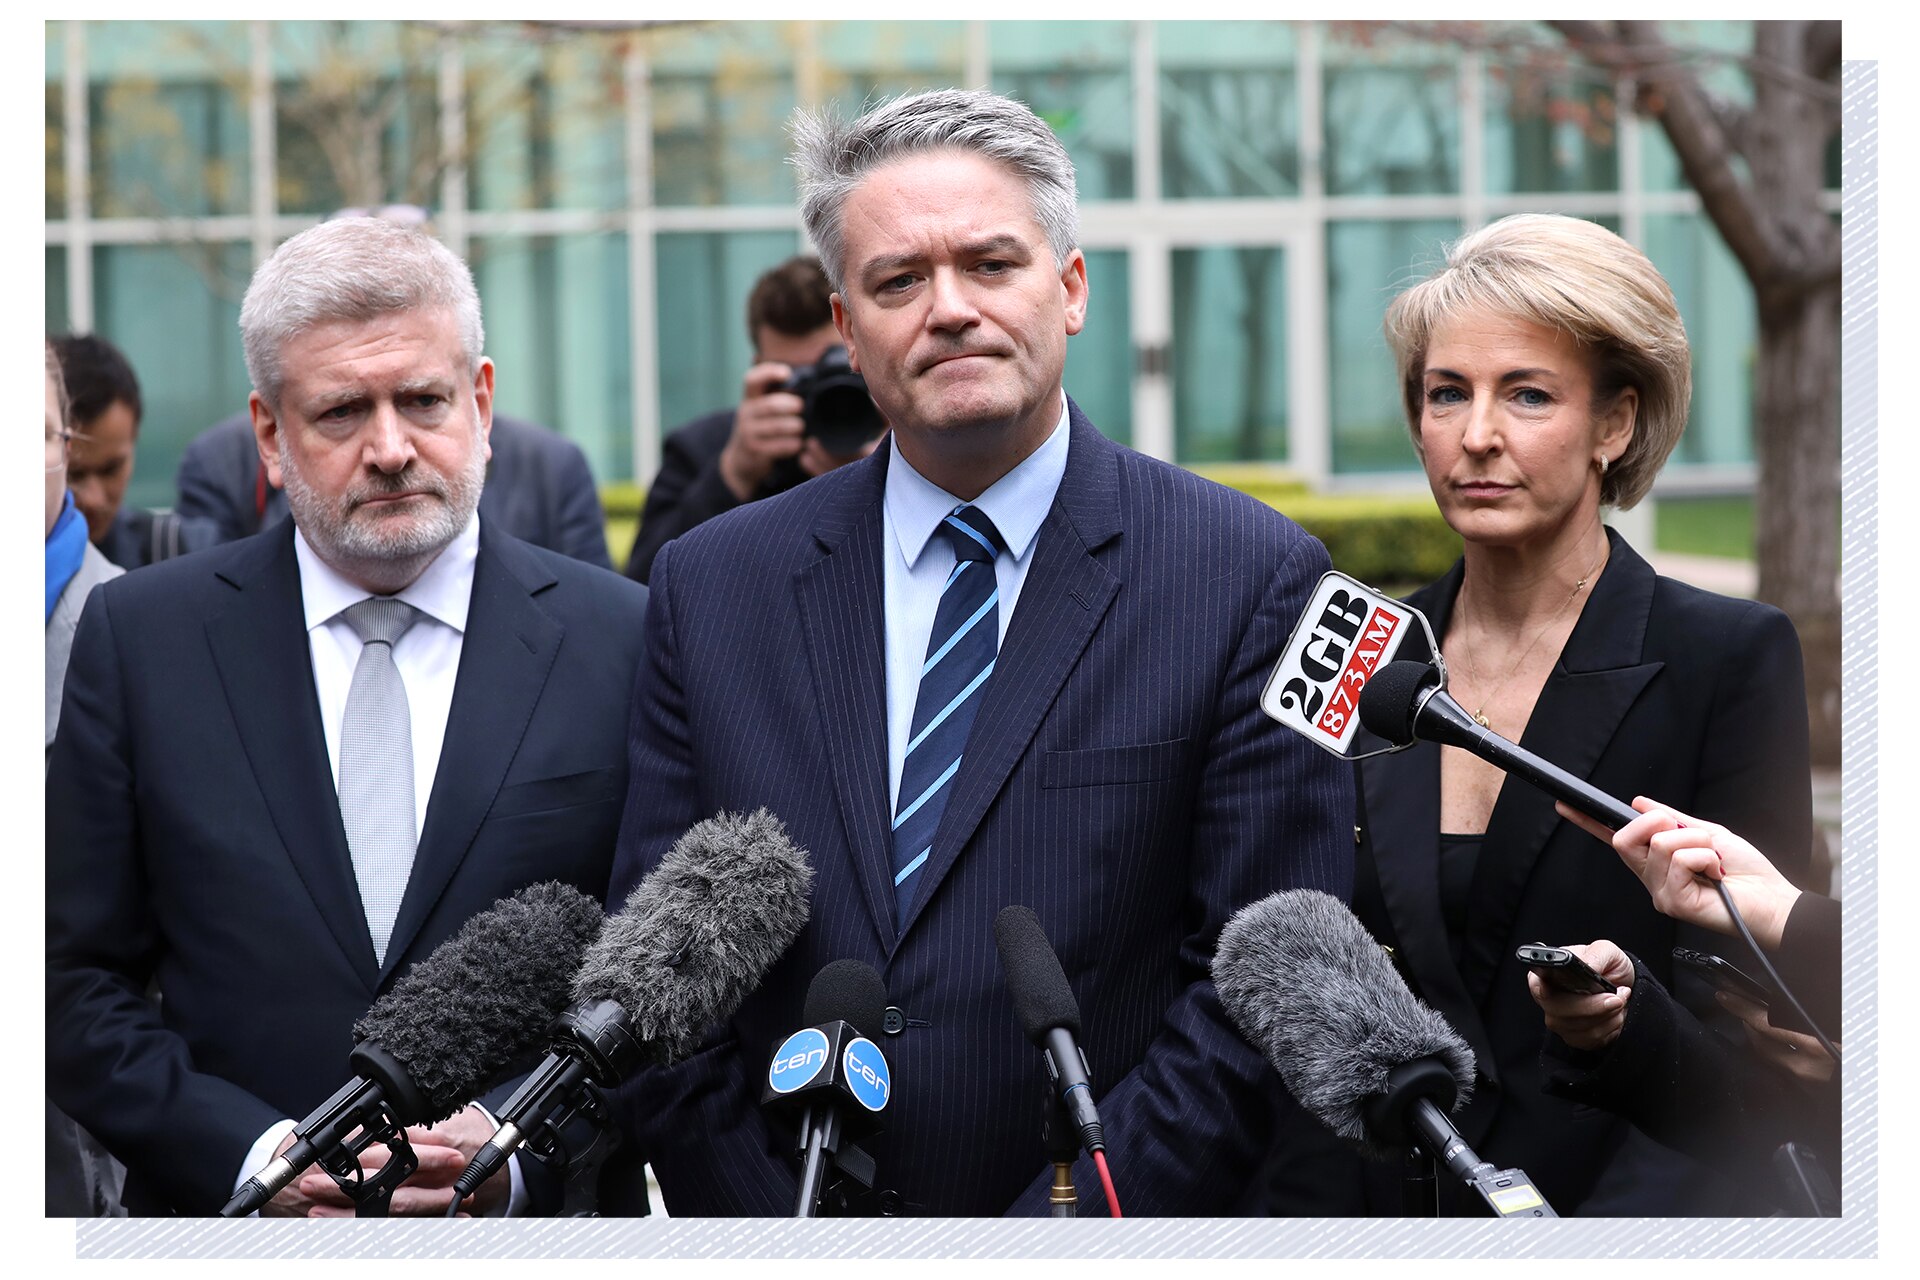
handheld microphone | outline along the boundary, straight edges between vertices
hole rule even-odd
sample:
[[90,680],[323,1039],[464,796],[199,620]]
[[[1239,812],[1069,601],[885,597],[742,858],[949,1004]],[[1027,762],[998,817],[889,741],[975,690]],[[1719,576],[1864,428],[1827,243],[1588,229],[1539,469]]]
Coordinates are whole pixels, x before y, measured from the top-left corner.
[[706,1028],[731,1016],[809,919],[811,872],[806,853],[791,842],[779,820],[763,808],[743,817],[723,812],[690,828],[634,889],[620,912],[606,920],[597,940],[588,948],[571,983],[574,1004],[552,1022],[548,1055],[501,1111],[501,1125],[457,1179],[450,1214],[528,1139],[555,1120],[588,1083],[611,1089],[642,1065],[664,1065],[690,1055]]
[[[318,1160],[367,1213],[382,1213],[392,1189],[418,1166],[402,1132],[405,1126],[438,1122],[462,1107],[517,1057],[537,1047],[547,1026],[566,1001],[571,976],[601,929],[602,909],[592,898],[565,884],[550,882],[530,886],[469,919],[461,929],[403,975],[355,1024],[349,1065],[357,1076],[296,1126],[293,1143],[249,1179],[219,1213],[228,1219],[254,1213]],[[357,1153],[377,1139],[395,1151],[381,1174],[361,1181]]]
[[882,1026],[887,1000],[886,988],[874,968],[858,960],[844,959],[825,965],[809,986],[803,1016],[806,1026],[785,1039],[773,1050],[762,1105],[798,1120],[797,1152],[803,1165],[794,1217],[818,1217],[829,1165],[871,1188],[874,1170],[873,1159],[853,1143],[879,1130],[891,1096],[890,1069],[881,1051],[860,1029]]
[[1092,1095],[1090,1068],[1077,1042],[1082,1030],[1078,1006],[1060,963],[1033,910],[1023,905],[1009,905],[999,912],[995,921],[996,942],[1017,1019],[1028,1040],[1043,1051],[1049,1076],[1069,1115],[1087,1152],[1105,1150],[1104,1133]]
[[1444,688],[1440,671],[1430,663],[1401,660],[1383,665],[1359,693],[1359,715],[1365,729],[1402,747],[1420,739],[1461,748],[1507,772],[1520,776],[1553,797],[1616,829],[1640,817],[1637,811],[1561,768],[1479,724]]
[[1445,1166],[1501,1217],[1557,1217],[1522,1171],[1498,1169],[1471,1150],[1446,1115],[1472,1094],[1473,1053],[1444,1019],[1411,994],[1379,946],[1344,904],[1326,893],[1302,889],[1273,894],[1240,910],[1221,932],[1213,962],[1213,978],[1224,1007],[1244,1037],[1264,1054],[1302,1107],[1370,1158],[1386,1160],[1413,1145]]

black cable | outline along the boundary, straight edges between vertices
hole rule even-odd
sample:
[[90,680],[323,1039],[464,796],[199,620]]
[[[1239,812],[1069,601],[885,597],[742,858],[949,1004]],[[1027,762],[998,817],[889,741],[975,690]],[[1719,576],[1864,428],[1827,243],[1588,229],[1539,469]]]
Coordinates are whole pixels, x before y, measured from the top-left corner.
[[1741,937],[1762,966],[1777,992],[1785,998],[1798,1016],[1810,1029],[1823,1048],[1833,1058],[1837,1069],[1841,1058],[1840,1052],[1809,1015],[1774,967],[1751,933],[1723,880],[1712,880],[1713,884]]

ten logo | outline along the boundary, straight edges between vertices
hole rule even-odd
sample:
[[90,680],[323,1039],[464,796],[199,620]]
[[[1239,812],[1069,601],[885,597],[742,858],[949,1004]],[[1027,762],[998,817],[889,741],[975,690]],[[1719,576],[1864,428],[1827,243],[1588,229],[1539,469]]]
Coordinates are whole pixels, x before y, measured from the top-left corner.
[[829,1045],[827,1037],[818,1029],[808,1028],[793,1034],[776,1050],[769,1070],[768,1085],[777,1093],[790,1093],[806,1086],[824,1070],[828,1061]]
[[856,1038],[849,1042],[843,1054],[846,1084],[853,1096],[870,1111],[879,1112],[887,1106],[890,1095],[890,1073],[885,1059],[875,1044],[863,1038]]

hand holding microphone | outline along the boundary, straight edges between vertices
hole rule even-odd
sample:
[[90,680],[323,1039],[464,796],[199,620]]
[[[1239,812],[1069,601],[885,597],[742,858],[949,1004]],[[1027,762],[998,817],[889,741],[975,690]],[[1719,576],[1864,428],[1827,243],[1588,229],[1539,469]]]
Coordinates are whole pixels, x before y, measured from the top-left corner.
[[1691,817],[1641,796],[1632,803],[1641,815],[1615,830],[1556,801],[1559,814],[1606,844],[1610,844],[1646,887],[1656,909],[1665,915],[1731,936],[1737,931],[1713,882],[1723,883],[1762,949],[1777,950],[1788,916],[1801,894],[1754,845],[1726,828]]
[[[352,1028],[356,1044],[348,1062],[356,1077],[298,1124],[272,1160],[249,1179],[221,1211],[223,1217],[246,1216],[280,1197],[280,1208],[295,1213],[311,1206],[293,1182],[305,1169],[320,1162],[363,1216],[385,1214],[394,1190],[421,1165],[405,1131],[453,1115],[519,1056],[534,1049],[566,998],[569,979],[601,927],[602,912],[595,900],[564,884],[532,885],[468,920],[457,933],[400,978]],[[390,1156],[369,1151],[375,1141],[386,1145]]]

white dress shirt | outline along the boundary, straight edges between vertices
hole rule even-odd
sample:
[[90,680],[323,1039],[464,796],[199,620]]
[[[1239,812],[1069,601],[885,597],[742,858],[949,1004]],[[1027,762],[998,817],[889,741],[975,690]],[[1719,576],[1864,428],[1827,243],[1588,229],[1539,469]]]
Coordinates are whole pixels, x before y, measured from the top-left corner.
[[[470,605],[479,537],[478,512],[417,578],[395,597],[413,606],[421,615],[393,645],[393,661],[405,687],[411,728],[416,842],[422,832],[448,722]],[[311,663],[333,780],[338,788],[342,723],[362,643],[342,611],[374,594],[353,583],[323,561],[296,527],[294,541]],[[285,1118],[266,1130],[249,1150],[234,1189],[272,1158],[275,1149],[297,1122]],[[510,1162],[509,1214],[522,1210],[525,1198],[517,1155]]]
[[[885,482],[883,547],[890,811],[896,807],[919,681],[940,598],[957,559],[949,543],[932,536],[943,519],[964,503],[919,474],[893,444]],[[1067,401],[1062,393],[1060,417],[1048,438],[1030,455],[971,502],[991,519],[1008,550],[994,560],[999,594],[999,639],[1004,639],[1028,571],[1037,534],[1051,506],[1065,470],[1069,441]]]
[[[422,830],[450,712],[473,585],[479,518],[477,514],[411,585],[394,596],[417,609],[421,615],[393,646],[393,661],[405,687],[412,734],[416,842]],[[350,687],[363,645],[342,611],[372,595],[326,564],[297,529],[294,536],[314,679],[333,777],[338,787],[341,733]]]

